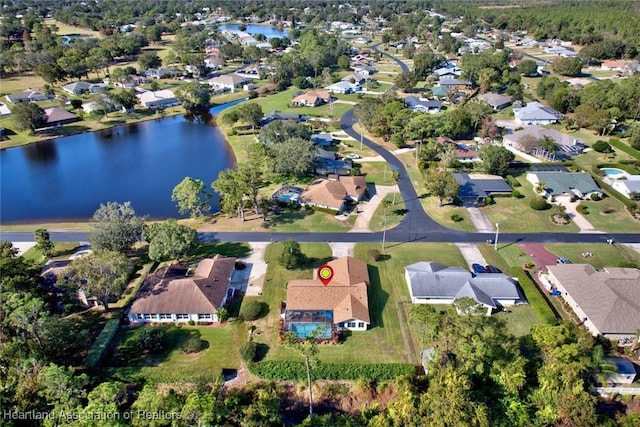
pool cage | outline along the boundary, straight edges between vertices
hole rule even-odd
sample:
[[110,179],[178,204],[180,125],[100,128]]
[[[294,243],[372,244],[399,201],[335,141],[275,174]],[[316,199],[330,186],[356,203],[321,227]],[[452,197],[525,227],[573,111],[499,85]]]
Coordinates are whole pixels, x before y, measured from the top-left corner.
[[333,324],[333,313],[331,310],[311,311],[292,311],[286,310],[282,319],[281,334],[288,332],[294,332],[299,339],[306,339],[313,335],[320,340],[332,340],[336,335],[336,331]]

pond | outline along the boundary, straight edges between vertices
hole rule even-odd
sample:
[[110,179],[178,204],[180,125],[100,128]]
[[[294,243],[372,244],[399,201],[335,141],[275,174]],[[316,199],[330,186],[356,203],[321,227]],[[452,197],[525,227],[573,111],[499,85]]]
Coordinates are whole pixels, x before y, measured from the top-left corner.
[[[254,36],[257,34],[263,34],[269,40],[275,37],[288,37],[289,33],[288,30],[280,30],[275,27],[267,25],[245,24],[246,28],[245,32],[250,34]],[[217,26],[219,31],[239,31],[240,24],[225,24]]]
[[[173,116],[113,128],[95,132],[76,135],[0,151],[0,220],[1,224],[54,221],[80,221],[89,219],[101,203],[130,201],[137,214],[156,218],[179,217],[178,211],[171,199],[171,191],[186,176],[202,179],[208,188],[221,170],[234,166],[235,158],[220,129],[193,117]],[[225,108],[243,101],[239,101],[211,108],[210,115],[216,115]],[[217,210],[217,197],[213,197],[212,208]]]

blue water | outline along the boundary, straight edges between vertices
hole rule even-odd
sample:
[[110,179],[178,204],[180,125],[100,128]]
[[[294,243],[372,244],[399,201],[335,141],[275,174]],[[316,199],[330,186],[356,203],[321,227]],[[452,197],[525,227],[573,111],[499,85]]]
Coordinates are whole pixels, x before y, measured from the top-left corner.
[[291,323],[290,327],[291,331],[295,333],[297,337],[302,338],[306,338],[317,328],[324,328],[324,332],[318,338],[331,338],[331,325],[324,323]]
[[[274,27],[267,25],[246,24],[246,30],[244,31],[254,36],[259,33],[264,35],[268,40],[275,37],[281,38],[282,37],[288,37],[290,31],[286,30],[280,30]],[[227,31],[239,31],[239,24],[225,24],[217,26],[220,31],[226,30]]]
[[619,175],[625,173],[622,170],[613,168],[603,168],[602,170],[607,176],[612,175]]
[[[182,116],[172,116],[28,145],[0,151],[0,222],[4,224],[21,222],[86,220],[91,217],[101,203],[130,201],[137,214],[157,218],[180,217],[171,196],[172,189],[186,176],[204,180],[207,189],[221,170],[234,166],[235,158],[219,128]],[[210,113],[215,115],[239,101],[211,108]],[[212,209],[217,210],[217,197],[213,197]]]

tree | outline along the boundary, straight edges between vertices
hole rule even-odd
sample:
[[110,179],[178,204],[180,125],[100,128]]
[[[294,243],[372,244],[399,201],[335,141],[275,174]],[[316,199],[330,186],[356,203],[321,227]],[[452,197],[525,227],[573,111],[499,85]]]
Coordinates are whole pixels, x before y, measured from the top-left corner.
[[75,259],[69,266],[66,273],[66,279],[67,283],[77,288],[84,290],[87,296],[95,296],[104,308],[108,312],[108,305],[111,300],[119,297],[126,285],[133,268],[127,257],[120,253],[108,250],[96,250],[89,255]]
[[239,119],[245,122],[250,125],[253,130],[259,125],[262,118],[264,114],[262,108],[259,104],[252,102],[248,102],[241,105],[237,110]]
[[278,258],[278,263],[283,267],[287,269],[296,269],[301,267],[306,261],[306,256],[302,253],[301,248],[299,243],[293,240],[285,240],[282,246],[282,250]]
[[180,224],[174,219],[168,219],[166,221],[145,226],[143,233],[143,238],[149,242],[149,258],[155,261],[164,261],[168,260],[179,259],[198,246],[198,235],[196,231],[190,227]]
[[253,341],[248,341],[240,346],[239,351],[242,360],[248,363],[251,363],[255,361],[257,350],[257,344]]
[[167,342],[167,334],[165,329],[161,327],[150,327],[142,329],[139,335],[137,341],[138,346],[144,351],[145,350],[151,353],[158,353],[162,351],[166,346]]
[[134,427],[165,427],[167,424],[167,420],[161,417],[153,416],[155,414],[179,414],[184,403],[183,398],[172,389],[165,393],[160,392],[155,385],[146,383],[143,388],[132,405],[132,410],[133,416],[131,420]]
[[110,111],[114,110],[115,104],[114,100],[110,94],[105,91],[101,91],[101,92],[93,94],[91,97],[92,102],[95,104],[96,112],[101,111],[103,115],[103,117],[107,117]]
[[23,102],[12,107],[12,115],[14,122],[19,130],[30,130],[33,134],[36,130],[47,125],[47,117],[43,109],[36,104],[31,102]]
[[228,126],[233,126],[239,120],[239,116],[236,110],[232,110],[224,113],[221,118],[222,123]]
[[554,71],[564,76],[576,76],[580,74],[583,65],[582,60],[578,57],[558,57],[553,60],[552,67]]
[[64,81],[67,76],[66,72],[55,62],[50,62],[39,64],[35,69],[35,73],[48,83],[52,85],[56,83]]
[[312,382],[311,369],[319,363],[317,357],[319,351],[318,348],[316,338],[322,336],[326,331],[327,326],[318,326],[316,329],[312,330],[304,341],[299,341],[296,335],[292,332],[287,332],[285,335],[285,345],[298,351],[303,355],[305,362],[305,367],[307,375],[307,385],[309,396],[309,417],[311,422],[313,422],[313,403]]
[[439,206],[443,206],[443,200],[448,199],[450,200],[457,196],[459,187],[458,181],[453,177],[453,173],[444,169],[438,168],[434,169],[429,169],[425,176],[426,186],[427,190],[431,196],[439,197]]
[[42,228],[38,228],[40,229],[36,229],[34,233],[36,242],[36,248],[42,251],[43,255],[47,258],[50,256],[54,248],[54,243],[50,241],[50,236],[47,230]]
[[350,63],[351,61],[349,56],[345,55],[340,55],[342,56],[338,57],[337,63],[338,67],[344,70],[349,70],[350,68]]
[[630,127],[628,133],[630,145],[636,150],[640,150],[640,123],[637,122]]
[[524,60],[522,60],[522,61],[518,66],[518,70],[522,75],[527,76],[536,75],[537,73],[537,64],[534,60],[528,59]]
[[118,92],[113,95],[114,99],[127,111],[130,111],[135,106],[138,101],[136,94],[133,90],[123,90]]
[[262,128],[259,135],[259,139],[262,143],[269,144],[274,144],[281,143],[292,138],[299,138],[307,140],[310,140],[311,135],[311,131],[310,127],[302,123],[298,122],[282,120],[275,120]]
[[248,300],[250,301],[245,301],[242,305],[240,310],[240,314],[244,320],[252,321],[259,318],[263,310],[263,303],[259,301],[255,300]]
[[156,53],[152,52],[145,52],[138,56],[138,64],[141,70],[153,69],[158,68],[162,65],[162,60]]
[[189,177],[185,177],[181,182],[174,187],[171,198],[177,205],[179,209],[179,213],[183,215],[188,214],[192,218],[198,218],[207,214],[211,209],[211,202],[212,194],[206,191],[204,182],[202,180]]
[[274,173],[286,175],[291,175],[299,177],[309,173],[317,160],[317,153],[318,149],[314,146],[312,141],[296,138],[291,138],[281,143],[268,146],[268,153],[270,157],[270,161],[271,169]]
[[93,249],[99,250],[101,249],[123,253],[128,252],[135,243],[139,241],[142,231],[145,218],[137,216],[130,202],[125,203],[109,202],[106,204],[101,204],[94,214],[90,222],[89,240]]
[[197,82],[193,82],[179,87],[176,91],[176,98],[182,101],[183,108],[189,112],[208,110],[211,108],[211,104],[209,88],[204,86]]
[[227,169],[220,172],[216,180],[211,185],[214,190],[220,194],[220,203],[221,211],[227,214],[237,215],[243,223],[244,221],[245,193],[238,175],[237,171],[231,169]]
[[511,161],[515,160],[515,155],[510,151],[503,147],[485,144],[480,150],[479,155],[483,162],[484,173],[504,176],[507,172]]
[[414,87],[418,83],[414,73],[410,71],[407,71],[400,74],[395,78],[394,83],[404,92],[410,92]]

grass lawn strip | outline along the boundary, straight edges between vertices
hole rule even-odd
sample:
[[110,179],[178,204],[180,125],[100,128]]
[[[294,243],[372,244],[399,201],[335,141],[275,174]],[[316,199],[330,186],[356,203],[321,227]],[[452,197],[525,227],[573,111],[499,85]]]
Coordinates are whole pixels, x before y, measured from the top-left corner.
[[[545,248],[549,251],[559,256],[564,256],[574,263],[586,264],[590,264],[595,268],[599,270],[608,267],[617,267],[620,262],[630,262],[640,266],[640,254],[626,246],[618,244],[612,245],[608,245],[604,244],[546,244]],[[586,258],[581,256],[584,252],[594,254]]]
[[[399,224],[406,214],[406,207],[400,193],[395,193],[395,204],[392,204],[386,211],[386,223],[384,217],[385,209],[381,202],[376,209],[369,223],[369,229],[373,231],[383,231],[386,226],[387,231]],[[387,194],[383,200],[388,200],[391,204],[394,199],[394,194]]]

